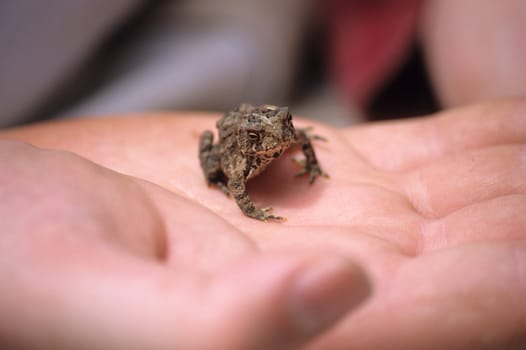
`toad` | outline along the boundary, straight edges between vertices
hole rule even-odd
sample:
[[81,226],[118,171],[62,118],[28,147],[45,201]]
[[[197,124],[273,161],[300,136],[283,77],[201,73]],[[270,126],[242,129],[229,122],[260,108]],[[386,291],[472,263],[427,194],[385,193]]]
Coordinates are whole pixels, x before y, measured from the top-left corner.
[[201,134],[199,144],[199,157],[201,166],[208,185],[215,184],[226,194],[233,196],[242,212],[247,216],[264,221],[271,220],[281,222],[286,220],[282,216],[272,215],[272,208],[257,208],[246,191],[246,182],[261,173],[272,161],[280,156],[290,147],[296,145],[300,146],[306,159],[297,162],[303,167],[297,176],[308,174],[311,185],[319,175],[327,178],[327,174],[322,171],[319,165],[312,145],[311,140],[316,139],[324,140],[321,136],[307,134],[307,129],[295,129],[292,122],[292,116],[287,107],[280,107],[271,105],[253,106],[249,104],[242,104],[234,110],[223,115],[216,125],[218,130],[219,140],[214,144],[214,137],[212,131],[206,130]]

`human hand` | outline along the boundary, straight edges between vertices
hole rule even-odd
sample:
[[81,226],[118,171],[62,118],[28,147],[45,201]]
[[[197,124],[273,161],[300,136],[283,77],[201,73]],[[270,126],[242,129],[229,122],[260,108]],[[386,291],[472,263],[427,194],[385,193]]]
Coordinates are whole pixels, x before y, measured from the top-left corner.
[[526,96],[526,71],[524,64],[526,57],[526,20],[526,2],[519,0],[494,1],[490,0],[467,0],[463,1],[447,0],[429,0],[424,2],[422,14],[420,36],[433,86],[435,92],[444,106],[455,106],[499,97]]
[[526,57],[526,2],[519,0],[504,0],[500,1],[486,0],[380,0],[373,3],[362,0],[327,0],[323,2],[328,45],[327,49],[329,69],[340,93],[359,108],[366,108],[406,61],[411,49],[415,48],[415,37],[424,55],[423,61],[431,79],[433,94],[437,96],[443,107],[452,107],[505,97],[526,96],[526,71],[524,64]]
[[[219,191],[205,187],[197,158],[197,139],[201,131],[212,126],[215,118],[155,116],[144,118],[71,121],[11,131],[4,136],[26,140],[42,146],[69,149],[108,167],[155,183],[201,205],[234,227],[259,249],[273,252],[296,248],[312,252],[348,255],[361,262],[372,278],[374,293],[366,305],[310,345],[309,349],[478,348],[495,349],[524,346],[526,307],[524,300],[526,261],[526,245],[524,241],[525,177],[526,101],[504,101],[454,110],[437,117],[369,125],[343,130],[316,125],[314,131],[330,141],[314,145],[322,167],[332,177],[328,180],[321,179],[311,186],[303,179],[294,179],[295,168],[289,163],[292,153],[285,154],[267,172],[251,182],[249,192],[259,206],[274,206],[276,213],[289,218],[285,224],[263,223],[243,216],[233,201]],[[299,127],[314,123],[298,122]]]
[[0,140],[0,301],[0,348],[7,349],[289,349],[307,341],[342,317],[345,312],[367,296],[369,287],[362,270],[345,258],[295,252],[267,254],[258,253],[257,247],[221,218],[191,201],[145,181],[109,170],[71,153],[40,149],[15,141]]

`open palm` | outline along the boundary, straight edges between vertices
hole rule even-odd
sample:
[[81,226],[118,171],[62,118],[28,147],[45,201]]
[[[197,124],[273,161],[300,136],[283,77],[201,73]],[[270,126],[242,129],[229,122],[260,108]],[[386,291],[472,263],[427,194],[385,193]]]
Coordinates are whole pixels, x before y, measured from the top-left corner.
[[314,126],[314,132],[327,138],[328,142],[316,141],[315,147],[321,166],[331,179],[320,178],[311,186],[306,178],[294,178],[297,169],[291,159],[302,155],[291,150],[274,162],[268,170],[249,183],[248,192],[259,207],[273,206],[275,214],[288,218],[285,223],[264,223],[244,216],[234,202],[217,189],[206,187],[197,156],[197,141],[201,131],[213,128],[217,115],[159,115],[143,117],[80,120],[43,125],[9,131],[6,135],[44,147],[70,150],[109,168],[159,186],[144,185],[165,223],[171,260],[208,271],[248,251],[300,249],[348,255],[359,262],[369,274],[374,290],[373,295],[361,308],[314,342],[308,345],[308,349],[404,349],[519,348],[526,345],[526,109],[526,102],[506,101],[454,110],[435,117],[367,125],[341,130],[303,120],[294,121],[297,127]]

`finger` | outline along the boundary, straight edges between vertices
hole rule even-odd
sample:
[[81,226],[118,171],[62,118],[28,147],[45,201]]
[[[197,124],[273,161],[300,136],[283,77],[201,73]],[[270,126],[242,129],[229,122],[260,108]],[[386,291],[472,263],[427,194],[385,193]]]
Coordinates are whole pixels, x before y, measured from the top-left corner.
[[426,252],[473,242],[484,241],[518,241],[526,239],[526,201],[526,194],[500,197],[474,204],[458,210],[440,219],[432,221],[425,225],[422,231],[421,251]]
[[526,31],[526,3],[514,0],[499,4],[489,0],[477,1],[469,0],[461,2],[448,0],[425,1],[422,13],[422,47],[426,55],[426,63],[433,82],[434,91],[443,103],[450,106],[470,103],[500,96],[524,96],[526,75],[523,64],[526,58],[526,49],[523,38]]
[[23,278],[13,276],[7,264],[1,264],[0,275],[11,287],[0,289],[0,312],[13,316],[0,318],[1,345],[11,348],[90,349],[230,349],[288,349],[311,338],[335,322],[367,296],[370,288],[361,269],[349,262],[333,258],[285,257],[256,258],[242,261],[240,267],[214,277],[192,273],[188,270],[176,271],[142,261],[100,253],[96,267],[86,263],[85,257],[60,265],[43,261],[36,268],[33,264],[22,266]]
[[440,159],[430,164],[414,170],[403,176],[403,185],[406,189],[407,195],[418,212],[427,217],[440,217],[471,204],[505,195],[526,193],[526,145],[511,145],[509,146],[501,146],[460,153]]
[[[526,305],[523,300],[526,286],[526,245],[522,242],[481,242],[476,244],[425,254],[402,265],[391,276],[391,281],[386,289],[375,291],[375,296],[360,310],[321,338],[310,350],[335,349],[493,349],[522,349],[526,343]],[[381,337],[377,334],[381,328]]]
[[348,141],[362,157],[376,168],[389,171],[402,171],[418,167],[444,156],[472,149],[500,145],[526,142],[526,99],[509,99],[450,110],[431,117],[400,121],[366,125],[362,127],[349,128],[345,131]]
[[[243,336],[237,342],[228,344],[224,349],[293,349],[311,339],[333,325],[353,308],[362,302],[370,294],[370,286],[362,270],[355,264],[348,260],[337,256],[311,255],[312,256],[289,254],[263,256],[246,262],[241,268],[229,273],[227,278],[219,284],[221,295],[225,298],[222,304],[227,306],[230,315],[237,315],[237,321],[229,326],[231,330],[238,330]],[[242,280],[242,289],[238,288]],[[236,339],[232,334],[229,339]]]
[[34,240],[43,238],[63,244],[74,240],[87,242],[97,240],[117,245],[129,251],[147,258],[160,258],[163,254],[163,229],[161,221],[150,200],[136,183],[128,178],[93,163],[69,152],[44,150],[16,141],[0,140],[0,161],[3,167],[0,173],[0,214],[7,219],[0,222],[3,238],[25,239],[29,237]]

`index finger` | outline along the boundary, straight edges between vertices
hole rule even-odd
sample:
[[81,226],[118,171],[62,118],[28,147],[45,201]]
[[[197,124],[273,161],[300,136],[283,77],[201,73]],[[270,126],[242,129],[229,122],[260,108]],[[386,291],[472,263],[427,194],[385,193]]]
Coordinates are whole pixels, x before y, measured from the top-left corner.
[[373,123],[348,129],[344,132],[350,144],[373,166],[379,169],[393,172],[409,170],[430,162],[438,158],[468,150],[505,144],[524,143],[526,139],[526,98],[502,100],[449,110],[433,116],[407,120]]

